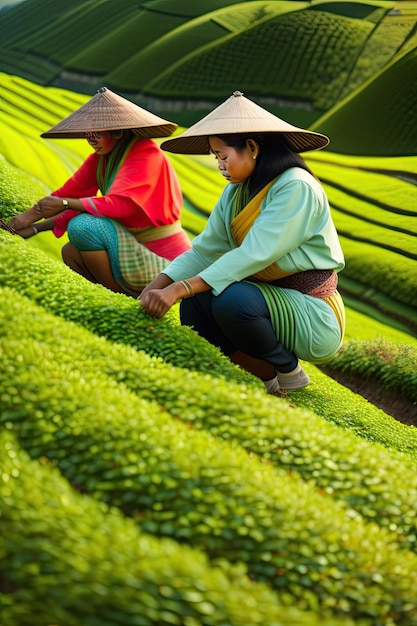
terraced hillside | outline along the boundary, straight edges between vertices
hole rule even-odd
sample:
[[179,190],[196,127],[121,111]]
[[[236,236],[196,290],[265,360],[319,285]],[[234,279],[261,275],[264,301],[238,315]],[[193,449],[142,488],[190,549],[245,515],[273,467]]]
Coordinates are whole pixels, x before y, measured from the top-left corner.
[[[417,99],[417,82],[415,78],[417,70],[417,34],[413,39],[413,47],[398,57],[394,63],[390,64],[376,77],[359,90],[338,103],[331,112],[316,120],[314,125],[332,138],[332,149],[343,154],[364,155],[415,155],[417,151],[417,126],[415,122],[415,103]],[[382,103],[375,113],[376,102]],[[350,132],[343,132],[348,127]]]
[[[135,300],[90,283],[67,268],[59,257],[63,242],[46,233],[27,241],[0,229],[0,499],[0,621],[8,626],[307,626],[417,626],[417,444],[416,193],[417,147],[414,120],[416,2],[405,2],[191,1],[25,0],[0,11],[0,218],[6,221],[70,175],[90,150],[83,140],[42,140],[39,134],[82,104],[103,83],[183,124],[237,88],[293,123],[319,125],[332,139],[329,149],[305,155],[326,189],[348,264],[339,279],[347,308],[346,337],[340,353],[325,368],[303,363],[312,384],[280,398],[266,395],[261,381],[241,370],[190,329],[180,326],[176,307],[162,320],[148,318]],[[179,176],[184,194],[183,223],[192,236],[201,231],[225,182],[218,174],[214,158],[168,154]],[[234,77],[249,81],[237,86]]]
[[289,113],[295,123],[307,125],[348,95],[378,74],[382,69],[415,44],[416,17],[405,2],[342,2],[255,0],[239,2],[216,0],[207,5],[187,0],[180,0],[174,4],[169,0],[155,0],[139,3],[135,0],[124,0],[122,4],[102,0],[91,2],[76,0],[70,3],[53,0],[27,0],[0,12],[0,27],[3,33],[0,51],[0,71],[16,74],[43,85],[57,86],[91,95],[103,84],[143,105],[166,114],[186,126],[238,88],[284,117]]

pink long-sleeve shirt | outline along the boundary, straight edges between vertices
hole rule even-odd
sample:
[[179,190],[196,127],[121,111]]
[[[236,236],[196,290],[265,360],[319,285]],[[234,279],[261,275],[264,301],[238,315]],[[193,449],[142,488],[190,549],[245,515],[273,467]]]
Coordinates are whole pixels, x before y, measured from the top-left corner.
[[[180,217],[182,205],[182,193],[175,171],[158,145],[150,139],[139,139],[131,148],[115,177],[107,194],[103,196],[96,196],[99,191],[96,172],[99,158],[96,153],[91,154],[69,180],[61,187],[52,193],[54,196],[79,199],[87,213],[97,216],[116,219],[127,228],[139,229],[166,225],[177,221]],[[80,212],[69,209],[54,218],[55,226],[53,231],[58,238],[65,233],[69,221]]]

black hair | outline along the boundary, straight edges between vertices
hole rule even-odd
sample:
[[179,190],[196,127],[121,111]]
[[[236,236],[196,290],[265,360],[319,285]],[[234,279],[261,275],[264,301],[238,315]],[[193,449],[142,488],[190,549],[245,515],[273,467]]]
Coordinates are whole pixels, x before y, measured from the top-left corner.
[[247,140],[251,139],[257,143],[259,147],[259,153],[257,156],[257,163],[249,182],[249,198],[257,194],[263,187],[280,174],[292,167],[299,167],[307,171],[314,176],[314,174],[299,154],[290,148],[284,137],[279,133],[263,133],[241,134],[233,134],[215,135],[228,146],[232,147],[239,151],[245,148]]
[[112,137],[113,137],[115,133],[119,134],[121,130],[122,132],[121,139],[125,141],[129,141],[133,138],[134,134],[132,130],[130,129],[113,129],[108,131]]

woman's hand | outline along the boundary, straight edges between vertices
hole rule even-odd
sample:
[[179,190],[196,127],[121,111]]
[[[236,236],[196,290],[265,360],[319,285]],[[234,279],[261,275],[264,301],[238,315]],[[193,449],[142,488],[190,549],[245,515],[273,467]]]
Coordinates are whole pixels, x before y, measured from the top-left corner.
[[197,276],[177,282],[173,282],[167,275],[161,273],[144,289],[137,299],[140,301],[143,308],[150,316],[160,318],[164,316],[167,312],[179,299],[189,297],[212,289],[212,287],[201,278]]
[[38,211],[38,203],[35,203],[31,208],[15,216],[8,222],[8,226],[15,231],[20,235],[21,231],[33,223],[37,221],[42,218]]
[[13,233],[20,236],[25,239],[31,238],[39,233],[48,231],[53,230],[55,224],[53,218],[49,218],[35,225],[33,224],[26,227],[13,230]]
[[158,318],[162,318],[179,299],[184,296],[184,289],[180,283],[173,283],[161,289],[152,289],[148,288],[141,293],[138,299],[146,313],[152,317]]
[[31,238],[37,234],[37,229],[35,230],[36,227],[35,227],[31,225],[19,230],[15,230],[15,233],[25,239]]
[[[55,196],[46,196],[46,197],[38,201],[29,209],[15,216],[9,221],[8,226],[18,234],[26,238],[31,235],[27,229],[23,235],[23,229],[26,229],[30,225],[44,218],[50,218],[62,212],[66,208],[63,203],[63,199]],[[33,230],[31,234],[35,234]]]
[[64,206],[64,199],[56,196],[47,196],[37,202],[36,207],[37,207],[38,219],[43,218],[49,218],[55,216],[60,213],[68,207]]

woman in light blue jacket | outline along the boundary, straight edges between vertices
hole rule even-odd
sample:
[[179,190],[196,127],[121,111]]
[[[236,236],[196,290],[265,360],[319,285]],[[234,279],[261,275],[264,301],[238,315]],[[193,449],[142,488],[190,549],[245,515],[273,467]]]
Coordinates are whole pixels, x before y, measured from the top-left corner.
[[192,249],[179,256],[144,290],[139,298],[144,309],[150,316],[161,317],[181,298],[180,313],[182,324],[191,326],[211,343],[217,346],[233,361],[263,380],[268,393],[275,394],[304,387],[310,382],[298,359],[322,364],[337,353],[343,339],[345,324],[344,305],[337,290],[338,272],[344,268],[344,259],[324,189],[298,153],[327,146],[329,140],[324,135],[292,126],[245,98],[241,92],[235,92],[229,99],[181,135],[162,143],[163,150],[180,153],[214,155],[221,173],[228,182],[210,216],[205,229],[192,243]]

